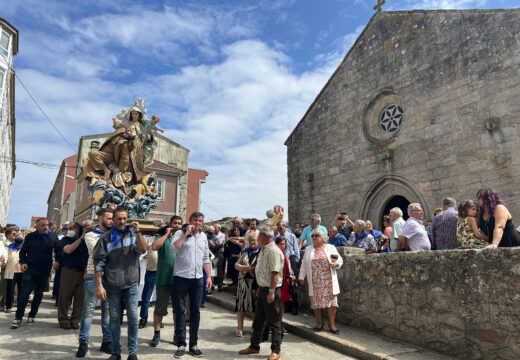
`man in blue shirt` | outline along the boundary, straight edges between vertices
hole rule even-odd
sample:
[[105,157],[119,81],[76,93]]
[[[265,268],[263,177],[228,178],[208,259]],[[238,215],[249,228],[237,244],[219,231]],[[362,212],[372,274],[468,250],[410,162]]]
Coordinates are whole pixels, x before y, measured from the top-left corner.
[[336,226],[332,226],[329,231],[329,244],[333,245],[337,247],[343,246],[347,246],[347,240],[344,235],[338,233],[338,230]]
[[[169,249],[176,254],[176,260],[174,270],[174,297],[176,321],[175,328],[175,332],[178,348],[174,356],[176,358],[183,358],[186,346],[186,324],[185,319],[186,297],[188,294],[190,298],[190,337],[189,352],[196,357],[202,357],[202,352],[197,347],[201,300],[204,286],[208,289],[211,289],[212,285],[208,243],[207,236],[201,229],[203,223],[204,215],[199,212],[193,212],[189,218],[189,223],[185,232],[178,230],[175,234]],[[203,284],[203,271],[207,276],[206,284]]]
[[323,231],[328,237],[328,232],[326,228],[324,226],[320,225],[321,221],[321,216],[318,214],[312,214],[310,218],[310,225],[307,226],[303,231],[301,237],[302,241],[306,241],[307,242],[307,246],[309,246],[313,245],[313,243],[311,235],[313,231],[317,229]]

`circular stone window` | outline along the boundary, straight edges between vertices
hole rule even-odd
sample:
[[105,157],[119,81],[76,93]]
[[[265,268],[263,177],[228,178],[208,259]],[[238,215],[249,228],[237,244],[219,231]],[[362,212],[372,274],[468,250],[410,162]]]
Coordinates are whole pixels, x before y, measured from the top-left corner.
[[393,132],[397,130],[400,126],[402,122],[404,112],[400,105],[392,104],[385,108],[380,117],[380,125],[384,132]]
[[386,143],[398,136],[405,117],[404,107],[398,94],[394,91],[389,89],[383,91],[372,100],[365,108],[363,115],[363,125],[364,133],[369,141],[382,144]]

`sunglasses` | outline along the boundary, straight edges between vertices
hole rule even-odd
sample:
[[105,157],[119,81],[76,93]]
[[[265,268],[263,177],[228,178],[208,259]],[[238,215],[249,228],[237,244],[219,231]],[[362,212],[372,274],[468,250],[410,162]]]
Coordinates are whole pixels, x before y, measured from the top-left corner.
[[312,234],[311,237],[313,238],[320,237],[320,235],[318,234]]

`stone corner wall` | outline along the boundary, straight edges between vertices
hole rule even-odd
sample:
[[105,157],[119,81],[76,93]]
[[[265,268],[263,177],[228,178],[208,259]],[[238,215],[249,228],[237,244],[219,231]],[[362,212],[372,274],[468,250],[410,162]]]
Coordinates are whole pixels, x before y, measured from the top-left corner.
[[[338,299],[339,304],[337,321],[464,359],[520,359],[520,248],[506,249],[463,250],[392,253],[384,254],[357,254],[350,249],[340,249],[345,263],[338,273],[341,292]],[[299,290],[299,299],[303,308],[308,308],[309,300],[306,287]]]

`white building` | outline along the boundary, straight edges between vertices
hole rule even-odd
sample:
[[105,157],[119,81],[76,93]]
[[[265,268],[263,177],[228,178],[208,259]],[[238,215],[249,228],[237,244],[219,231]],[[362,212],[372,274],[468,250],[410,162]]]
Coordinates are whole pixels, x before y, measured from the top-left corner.
[[18,30],[5,20],[0,17],[0,224],[5,226],[7,219],[11,193],[12,182],[15,175],[15,81],[14,70],[12,69],[13,59],[18,52]]

